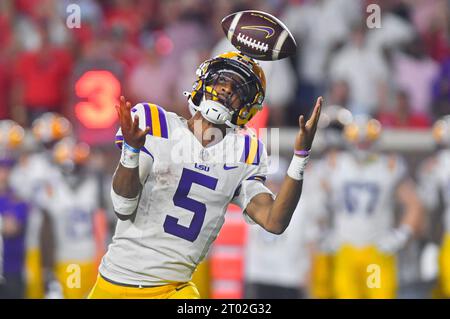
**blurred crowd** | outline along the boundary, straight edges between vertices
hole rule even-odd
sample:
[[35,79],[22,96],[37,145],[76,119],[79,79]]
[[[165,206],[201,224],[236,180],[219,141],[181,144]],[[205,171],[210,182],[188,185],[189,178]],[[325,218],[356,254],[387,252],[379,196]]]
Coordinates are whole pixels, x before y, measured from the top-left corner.
[[[176,0],[82,0],[78,1],[32,0],[5,0],[0,5],[0,118],[10,117],[23,125],[30,125],[33,119],[44,111],[57,111],[71,118],[75,101],[74,82],[89,69],[105,69],[111,71],[122,83],[122,92],[133,102],[147,100],[163,105],[166,109],[188,115],[182,91],[190,88],[194,79],[196,67],[204,60],[224,48],[220,21],[226,14],[244,9],[255,8],[272,13],[281,18],[291,30],[299,45],[297,56],[282,62],[264,63],[268,79],[267,105],[273,112],[270,121],[273,126],[296,125],[294,114],[308,112],[316,95],[325,95],[329,104],[343,105],[353,112],[375,115],[387,127],[428,128],[436,118],[449,112],[449,53],[449,3],[444,0],[333,1],[281,0],[236,0],[230,1]],[[72,2],[79,6],[80,27],[69,27],[71,11],[67,9]],[[378,18],[373,17],[373,11],[367,9],[369,4],[377,4],[381,10]],[[380,24],[367,24],[377,18]]]
[[[220,23],[221,19],[232,12],[248,9],[256,9],[275,14],[289,27],[298,44],[297,56],[274,62],[260,62],[266,74],[268,84],[265,104],[269,127],[296,127],[298,115],[309,114],[316,97],[323,94],[328,106],[339,106],[354,116],[368,116],[378,120],[382,128],[430,129],[437,119],[450,113],[450,3],[446,0],[205,0],[1,0],[0,5],[0,200],[0,259],[1,297],[84,297],[95,279],[97,263],[110,239],[114,223],[109,196],[110,182],[119,154],[112,148],[116,122],[101,132],[89,127],[81,133],[80,116],[74,105],[80,104],[79,79],[90,71],[107,70],[118,80],[121,89],[115,92],[110,85],[100,85],[83,97],[89,100],[100,92],[101,98],[93,101],[98,110],[114,106],[121,94],[134,103],[149,101],[186,117],[190,112],[183,91],[190,89],[195,79],[195,70],[205,59],[233,49],[225,38]],[[273,280],[295,287],[296,294],[299,283],[306,280],[310,260],[305,249],[291,265],[303,270],[294,274],[287,264],[281,278],[250,268],[247,297],[260,296],[253,291],[274,291]],[[317,280],[314,292],[286,296],[337,297],[325,289],[334,285],[329,280],[330,236],[319,236],[293,226],[291,232],[305,233],[321,243],[310,263],[316,265],[309,280]],[[281,255],[250,256],[256,265],[286,257],[299,239],[288,234],[277,241],[270,236],[259,232],[256,236],[268,253],[271,247]],[[370,3],[381,7],[380,28],[370,28],[366,22],[373,12],[365,10]],[[80,27],[68,27],[68,19],[73,12],[67,9],[72,2],[80,7]],[[314,198],[311,209],[327,211],[316,204],[321,202],[317,185],[311,185],[309,198]],[[387,169],[385,179],[401,180],[405,172],[390,175]],[[420,205],[435,208],[439,199],[428,200]],[[329,144],[324,158],[328,159],[337,146]],[[312,230],[323,227],[320,215]],[[75,290],[60,284],[68,282],[79,288]],[[332,227],[328,226],[316,232],[327,234]],[[268,263],[267,271],[283,266]],[[272,276],[272,280],[263,283],[257,281]],[[262,251],[260,243],[252,252]],[[79,281],[76,275],[77,271],[84,274]],[[435,194],[428,188],[424,194]],[[437,132],[450,132],[448,127]],[[407,207],[409,202],[400,200]]]

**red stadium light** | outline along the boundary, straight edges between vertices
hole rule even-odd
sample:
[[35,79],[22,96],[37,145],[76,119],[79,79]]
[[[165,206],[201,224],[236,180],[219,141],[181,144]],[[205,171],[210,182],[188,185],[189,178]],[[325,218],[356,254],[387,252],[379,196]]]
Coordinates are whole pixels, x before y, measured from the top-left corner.
[[78,102],[75,106],[75,114],[78,119],[86,128],[93,129],[102,129],[111,127],[117,119],[117,117],[114,105],[118,104],[121,87],[120,83],[116,77],[111,72],[102,70],[85,72],[75,84],[75,91],[78,98],[85,100]]

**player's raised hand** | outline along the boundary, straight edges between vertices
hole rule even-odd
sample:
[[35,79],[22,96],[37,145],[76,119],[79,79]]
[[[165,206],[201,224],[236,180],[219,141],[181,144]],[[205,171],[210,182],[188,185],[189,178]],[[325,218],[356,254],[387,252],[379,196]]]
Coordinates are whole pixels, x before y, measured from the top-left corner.
[[120,96],[120,104],[115,106],[118,115],[120,124],[125,143],[129,145],[134,148],[139,149],[145,144],[146,135],[150,129],[148,126],[144,131],[139,128],[139,118],[137,114],[134,116],[134,120],[131,116],[131,110],[132,106],[130,102],[126,100],[124,96]]
[[323,98],[319,97],[316,102],[312,115],[306,123],[303,114],[299,118],[299,125],[300,129],[297,135],[295,143],[295,150],[300,151],[304,150],[305,151],[309,151],[311,148],[317,128],[322,106],[323,102]]

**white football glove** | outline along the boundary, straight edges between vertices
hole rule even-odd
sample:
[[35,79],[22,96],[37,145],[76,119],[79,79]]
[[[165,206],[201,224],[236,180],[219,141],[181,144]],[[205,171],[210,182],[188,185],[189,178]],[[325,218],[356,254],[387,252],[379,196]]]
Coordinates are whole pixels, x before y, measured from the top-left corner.
[[318,247],[321,252],[330,254],[336,252],[338,248],[338,242],[336,236],[336,235],[333,230],[329,230],[325,232],[324,232],[318,241]]
[[59,282],[55,280],[48,283],[46,288],[45,299],[63,299],[63,295],[62,288]]
[[384,253],[392,255],[396,253],[406,245],[411,238],[413,233],[411,227],[407,225],[402,225],[397,228],[392,230],[386,234],[378,241],[376,245],[379,250]]
[[54,276],[55,275],[48,273],[50,274],[46,274],[45,279],[44,286],[45,294],[44,298],[47,299],[63,299],[63,292],[62,287],[60,283]]

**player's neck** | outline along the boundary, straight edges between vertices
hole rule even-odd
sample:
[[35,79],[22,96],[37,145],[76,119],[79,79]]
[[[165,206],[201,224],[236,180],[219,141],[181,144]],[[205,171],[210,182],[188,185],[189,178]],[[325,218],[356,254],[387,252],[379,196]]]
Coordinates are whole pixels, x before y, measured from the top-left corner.
[[203,118],[200,112],[198,112],[186,122],[189,129],[203,146],[204,147],[211,146],[218,143],[222,140],[226,133],[226,125],[217,125],[210,122]]
[[364,165],[373,163],[377,158],[377,153],[373,152],[374,151],[361,150],[359,151],[357,150],[353,152],[353,155],[357,163],[361,165]]

